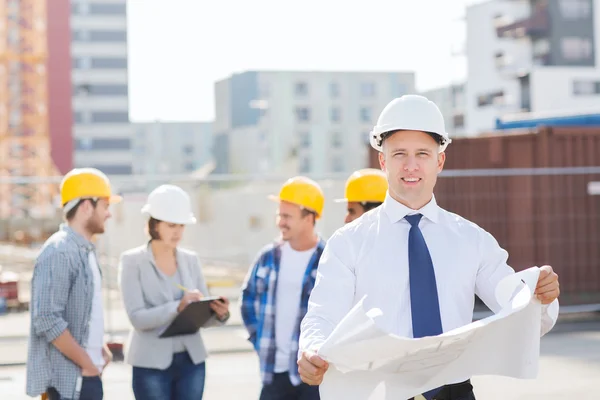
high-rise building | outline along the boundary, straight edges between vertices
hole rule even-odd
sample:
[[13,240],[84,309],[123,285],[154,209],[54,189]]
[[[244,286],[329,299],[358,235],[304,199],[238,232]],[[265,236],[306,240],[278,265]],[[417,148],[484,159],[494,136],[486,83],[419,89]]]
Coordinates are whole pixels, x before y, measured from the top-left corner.
[[71,28],[72,40],[71,47],[72,67],[74,138],[74,165],[80,167],[95,167],[110,175],[129,174],[133,173],[132,160],[132,135],[129,120],[128,82],[127,11],[126,1],[121,0],[73,0],[71,10]]
[[0,219],[25,217],[42,218],[55,214],[54,199],[58,189],[56,184],[50,183],[49,177],[63,173],[71,167],[71,125],[69,60],[68,53],[70,39],[68,33],[69,15],[68,0],[53,0],[51,5],[47,0],[0,0],[0,178],[10,179],[0,183]]

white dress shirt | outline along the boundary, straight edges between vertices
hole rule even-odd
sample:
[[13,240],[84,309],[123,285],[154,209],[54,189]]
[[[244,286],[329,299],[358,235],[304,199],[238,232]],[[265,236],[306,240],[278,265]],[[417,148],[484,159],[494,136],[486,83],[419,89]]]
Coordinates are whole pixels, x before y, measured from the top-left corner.
[[[403,218],[407,215],[420,212],[422,216],[419,225],[429,249],[435,272],[442,324],[444,332],[469,324],[473,320],[474,294],[478,295],[493,312],[498,312],[500,307],[495,298],[496,285],[504,278],[515,271],[507,265],[508,252],[501,248],[493,236],[475,224],[438,206],[434,198],[419,211],[412,210],[391,198],[388,194],[382,205],[336,231],[327,243],[319,264],[315,286],[311,294],[306,315],[301,325],[300,350],[317,350],[348,311],[366,294],[365,309],[378,308],[382,309],[382,316],[377,319],[378,326],[385,331],[404,337],[413,337],[409,286],[408,239],[410,224]],[[555,324],[558,314],[558,300],[542,308],[541,335],[549,331]]]

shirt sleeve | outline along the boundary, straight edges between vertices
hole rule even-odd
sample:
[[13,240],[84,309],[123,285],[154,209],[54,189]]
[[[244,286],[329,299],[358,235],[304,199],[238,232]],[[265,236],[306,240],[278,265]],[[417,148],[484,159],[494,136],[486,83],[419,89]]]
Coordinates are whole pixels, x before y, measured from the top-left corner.
[[[479,267],[476,279],[476,288],[475,292],[488,307],[495,313],[499,312],[501,307],[496,298],[495,291],[499,282],[505,277],[515,273],[514,269],[507,264],[508,256],[507,251],[502,248],[491,234],[481,228],[479,240],[479,252],[481,261]],[[540,335],[543,336],[553,328],[557,320],[559,305],[557,299],[553,303],[542,306],[541,325],[541,330]]]
[[68,328],[68,324],[64,318],[65,311],[69,295],[71,291],[71,266],[68,258],[64,253],[54,252],[39,260],[35,266],[34,273],[32,279],[32,327],[35,334],[42,337],[48,342],[52,342]]
[[261,264],[261,255],[259,254],[254,263],[250,267],[247,273],[241,288],[241,293],[239,305],[243,322],[248,334],[247,339],[251,342],[255,349],[257,349],[257,337],[258,323],[257,306],[258,296],[256,288],[256,277],[257,271]]
[[338,231],[330,238],[325,247],[319,262],[315,284],[309,299],[307,312],[301,324],[301,330],[299,344],[299,354],[307,350],[317,351],[333,330],[346,314],[351,310],[354,300],[356,278],[354,270],[354,264],[353,249],[344,233]]

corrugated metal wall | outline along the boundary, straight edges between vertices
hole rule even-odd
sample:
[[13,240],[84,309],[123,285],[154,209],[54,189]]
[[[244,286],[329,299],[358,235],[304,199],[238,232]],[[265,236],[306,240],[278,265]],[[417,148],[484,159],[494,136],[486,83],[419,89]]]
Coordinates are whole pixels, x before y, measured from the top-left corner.
[[[588,195],[587,186],[590,181],[600,181],[600,174],[571,174],[556,171],[548,175],[523,174],[515,176],[472,176],[460,177],[440,176],[435,191],[437,200],[441,206],[476,223],[494,235],[498,241],[510,254],[509,262],[517,271],[535,265],[550,264],[559,273],[561,281],[561,304],[600,303],[600,196]],[[510,134],[455,139],[448,149],[445,170],[529,168],[600,167],[600,129],[542,128],[534,133]],[[376,152],[372,151],[370,158],[371,166],[378,167]]]

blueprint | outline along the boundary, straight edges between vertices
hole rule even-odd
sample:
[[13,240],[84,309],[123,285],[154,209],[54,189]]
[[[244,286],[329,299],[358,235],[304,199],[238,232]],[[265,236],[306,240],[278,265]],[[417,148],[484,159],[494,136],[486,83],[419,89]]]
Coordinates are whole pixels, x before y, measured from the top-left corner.
[[475,375],[499,375],[527,379],[536,378],[538,371],[542,304],[535,298],[534,293],[540,271],[539,267],[533,267],[503,279],[496,289],[496,297],[502,308],[497,314],[437,336],[416,339],[400,337],[383,331],[376,326],[376,319],[382,312],[378,309],[364,309],[364,298],[346,315],[319,349],[318,354],[329,362],[330,366],[320,387],[321,399],[326,400],[348,399],[369,400],[406,399],[448,383],[461,382]]

